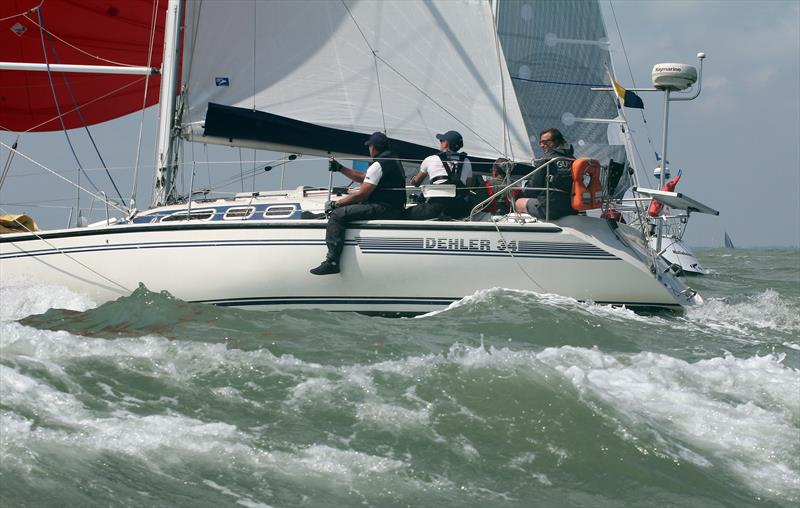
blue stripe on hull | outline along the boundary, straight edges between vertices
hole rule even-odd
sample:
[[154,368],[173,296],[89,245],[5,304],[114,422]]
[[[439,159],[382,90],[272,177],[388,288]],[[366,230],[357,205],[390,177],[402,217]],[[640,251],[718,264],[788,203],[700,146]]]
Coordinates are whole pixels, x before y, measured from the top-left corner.
[[[304,297],[256,297],[223,299],[201,300],[192,301],[189,303],[202,303],[228,307],[314,305],[334,305],[343,307],[349,305],[376,305],[396,306],[400,305],[411,306],[429,306],[433,308],[442,308],[454,302],[462,299],[462,297],[433,297],[425,298],[403,297],[388,297],[384,296],[370,297],[360,296],[356,297],[318,296],[306,296]],[[670,308],[681,309],[678,303],[673,304],[644,302],[637,303],[613,301],[594,301],[595,304],[658,309]]]
[[[357,238],[344,243],[350,246],[357,246],[365,254],[400,254],[496,257],[543,258],[574,259],[615,260],[619,258],[608,252],[589,244],[578,244],[535,242],[518,242],[518,250],[483,250],[464,248],[424,248],[424,239],[409,239],[408,246],[403,246],[395,239],[389,239],[388,243],[383,243],[380,238],[369,239]],[[144,242],[109,245],[98,245],[43,249],[21,252],[5,253],[0,255],[0,259],[8,259],[24,257],[36,257],[53,255],[107,251],[176,248],[212,247],[219,246],[233,247],[276,246],[325,246],[323,239],[312,239],[304,240],[288,239],[260,240],[236,240],[152,242]]]

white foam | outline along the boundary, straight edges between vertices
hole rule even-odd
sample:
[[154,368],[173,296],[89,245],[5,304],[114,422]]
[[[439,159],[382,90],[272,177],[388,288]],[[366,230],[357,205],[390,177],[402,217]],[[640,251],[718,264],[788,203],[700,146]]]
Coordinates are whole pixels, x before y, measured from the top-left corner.
[[0,280],[0,321],[7,321],[18,320],[30,315],[42,313],[51,308],[57,308],[82,311],[95,307],[96,303],[86,295],[77,293],[62,286],[50,285],[35,281],[32,277],[4,276]]
[[800,452],[799,432],[796,423],[800,417],[800,372],[783,365],[781,357],[771,355],[741,359],[730,356],[690,363],[664,355],[648,353],[616,357],[594,350],[563,347],[544,350],[537,357],[565,374],[584,396],[610,407],[631,435],[654,434],[667,453],[677,460],[689,460],[700,466],[716,465],[728,469],[756,492],[788,499],[800,499],[800,467],[797,457]]
[[239,494],[228,488],[220,485],[210,480],[203,480],[203,483],[211,488],[235,499],[237,504],[250,508],[272,508],[272,506],[253,500],[246,496]]
[[687,316],[692,320],[704,326],[723,331],[728,331],[740,334],[747,334],[752,331],[771,330],[786,332],[800,332],[800,313],[798,313],[798,303],[782,296],[774,290],[767,290],[757,295],[749,297],[745,302],[731,303],[718,299],[709,299],[702,305],[687,309]]
[[372,401],[357,404],[356,409],[356,418],[363,423],[368,423],[379,427],[385,430],[399,431],[412,430],[420,430],[426,428],[430,423],[430,410],[427,408],[411,409],[392,404],[381,403]]
[[573,309],[583,311],[595,316],[626,321],[651,322],[655,320],[663,322],[660,318],[656,318],[638,315],[633,311],[625,307],[597,304],[593,302],[580,302],[574,298],[550,293],[541,293],[533,291],[495,287],[488,289],[482,289],[457,301],[453,302],[444,309],[430,312],[416,317],[420,318],[433,316],[462,307],[486,304],[499,297],[506,297],[525,306],[537,305],[549,307]]

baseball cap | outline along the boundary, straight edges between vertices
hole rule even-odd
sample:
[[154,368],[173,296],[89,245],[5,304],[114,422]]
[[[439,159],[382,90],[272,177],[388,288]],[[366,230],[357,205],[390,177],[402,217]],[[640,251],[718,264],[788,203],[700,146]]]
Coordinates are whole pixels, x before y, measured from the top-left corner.
[[455,145],[463,146],[463,140],[461,134],[456,131],[451,130],[441,134],[436,134],[436,138],[441,141],[446,141],[452,145],[457,144]]
[[366,141],[364,144],[366,146],[372,145],[379,146],[384,146],[388,144],[388,139],[386,135],[381,132],[377,131],[372,134]]

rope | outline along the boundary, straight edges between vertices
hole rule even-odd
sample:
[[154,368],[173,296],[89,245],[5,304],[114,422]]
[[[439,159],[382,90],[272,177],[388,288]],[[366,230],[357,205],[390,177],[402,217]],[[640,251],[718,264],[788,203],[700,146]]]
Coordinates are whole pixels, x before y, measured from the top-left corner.
[[[40,235],[23,224],[18,222],[16,223],[23,227],[27,232],[32,234],[51,248],[89,271],[127,292],[131,294],[131,290],[121,284],[98,272],[87,265],[81,262],[51,243]],[[9,213],[1,207],[0,207],[4,214]],[[20,249],[24,252],[24,250]]]
[[570,82],[543,80],[529,79],[513,76],[510,77],[514,80],[543,84],[566,85],[573,86],[596,87],[607,87],[608,85],[604,83],[600,84]]
[[[506,253],[507,251],[517,266],[524,275],[536,286],[543,292],[547,293],[547,290],[536,281],[524,268],[519,261],[514,255],[512,250],[507,249]],[[507,247],[509,242],[506,241],[498,225],[498,221],[494,219],[491,220],[500,238],[504,243]]]
[[41,7],[45,0],[41,0],[39,4],[36,6],[32,8],[27,11],[17,14],[12,15],[2,18],[0,18],[0,22],[1,22],[15,18],[21,16],[26,17],[26,15],[31,13],[35,11]]
[[[41,0],[43,1],[35,8],[21,15],[27,20],[35,25],[42,31],[46,33],[60,42],[85,55],[100,61],[124,67],[137,67],[137,64],[127,64],[107,59],[90,53],[68,42],[49,31],[41,25],[41,7],[45,0]],[[32,13],[35,9],[40,18],[40,23],[38,23],[34,20],[30,18],[27,14]]]

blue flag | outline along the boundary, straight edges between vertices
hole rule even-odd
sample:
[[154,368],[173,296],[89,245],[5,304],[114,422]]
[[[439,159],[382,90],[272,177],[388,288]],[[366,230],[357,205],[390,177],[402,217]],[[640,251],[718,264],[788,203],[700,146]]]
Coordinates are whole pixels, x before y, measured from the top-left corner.
[[616,94],[623,106],[631,108],[644,109],[644,105],[642,100],[639,96],[632,92],[627,90],[612,78],[612,85]]

